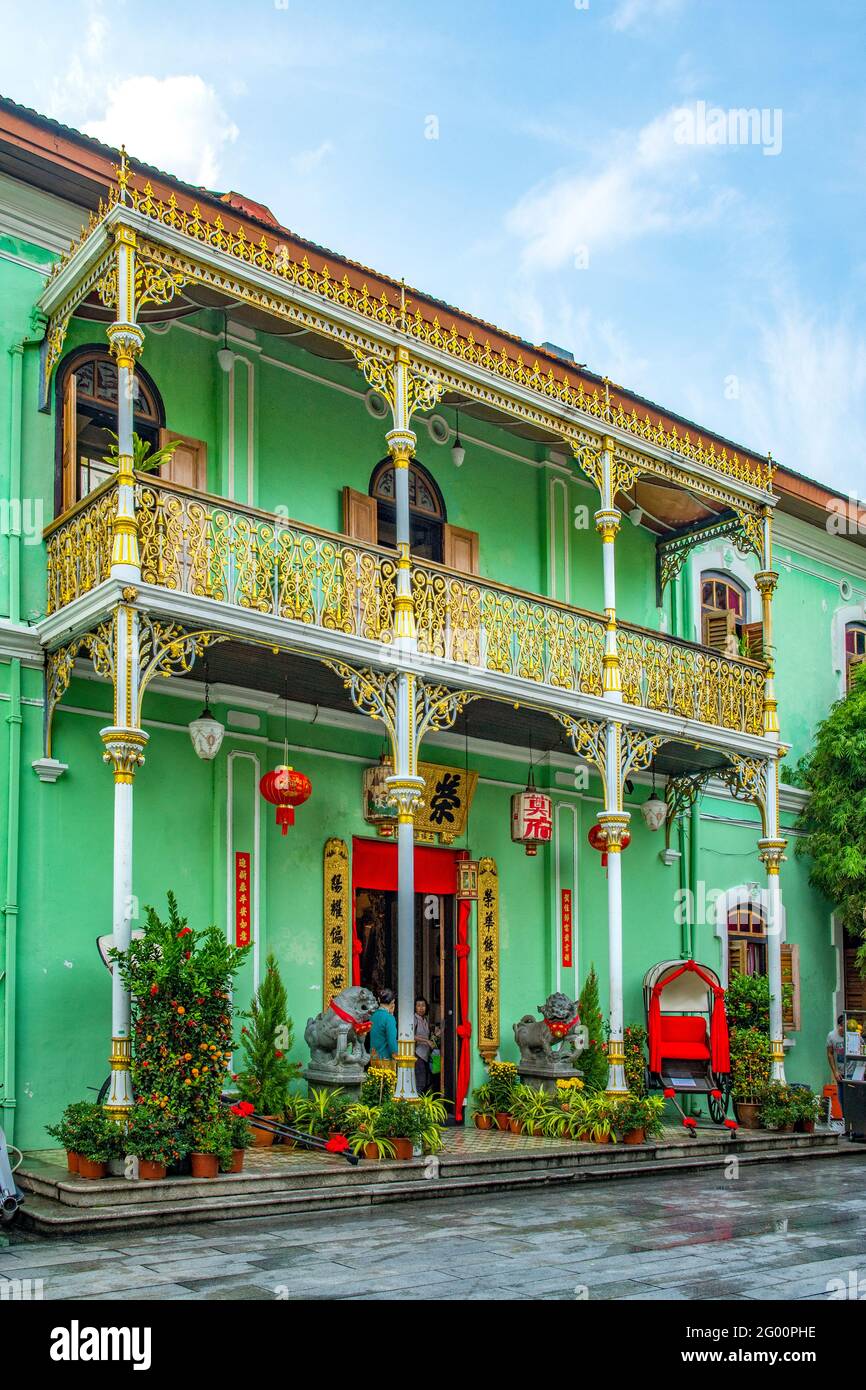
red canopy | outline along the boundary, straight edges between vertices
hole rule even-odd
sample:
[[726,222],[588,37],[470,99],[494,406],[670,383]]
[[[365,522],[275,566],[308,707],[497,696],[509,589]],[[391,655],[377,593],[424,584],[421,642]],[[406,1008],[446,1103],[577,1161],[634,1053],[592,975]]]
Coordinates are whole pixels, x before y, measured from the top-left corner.
[[687,960],[676,970],[654,985],[650,1000],[648,1024],[649,1068],[651,1072],[660,1073],[662,1066],[662,1025],[660,1003],[660,995],[665,987],[684,973],[690,970],[704,981],[713,994],[713,1005],[710,1023],[710,1048],[712,1071],[719,1075],[730,1073],[729,1037],[724,1002],[724,991],[714,978],[693,960]]

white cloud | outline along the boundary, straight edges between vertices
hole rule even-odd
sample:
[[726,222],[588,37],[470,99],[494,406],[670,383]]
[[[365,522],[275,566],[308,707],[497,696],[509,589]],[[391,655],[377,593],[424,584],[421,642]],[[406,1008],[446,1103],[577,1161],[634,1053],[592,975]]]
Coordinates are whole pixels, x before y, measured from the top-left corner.
[[740,384],[745,438],[759,449],[769,448],[782,464],[844,491],[850,490],[861,496],[866,492],[866,337],[843,318],[806,310],[798,301],[779,302],[758,330],[754,377]]
[[673,14],[683,7],[684,0],[620,0],[611,18],[612,25],[616,30],[623,31],[647,22],[660,21]]
[[219,179],[221,159],[226,146],[238,139],[238,128],[225,112],[216,91],[199,76],[190,74],[158,78],[150,75],[128,77],[109,86],[104,117],[84,123],[86,133],[115,146],[124,143],[131,155],[190,182],[213,187]]
[[334,150],[333,143],[329,140],[325,140],[316,148],[298,153],[290,158],[290,166],[295,173],[301,176],[306,176],[315,171],[328,157]]
[[564,171],[526,193],[506,216],[506,229],[524,242],[522,260],[526,269],[553,270],[574,258],[579,247],[587,247],[591,256],[654,232],[693,229],[716,219],[734,196],[729,188],[705,189],[697,169],[710,147],[684,144],[675,139],[677,112],[673,109],[661,115],[634,134],[615,136],[607,165],[592,175]]

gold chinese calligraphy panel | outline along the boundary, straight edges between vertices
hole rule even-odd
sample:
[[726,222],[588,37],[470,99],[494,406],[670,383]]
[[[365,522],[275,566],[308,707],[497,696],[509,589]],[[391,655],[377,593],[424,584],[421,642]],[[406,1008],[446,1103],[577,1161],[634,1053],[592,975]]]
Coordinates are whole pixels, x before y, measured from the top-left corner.
[[330,838],[325,842],[323,866],[323,925],[323,1008],[327,1009],[332,999],[351,983],[351,930],[349,856],[346,843],[342,839]]
[[500,1041],[499,911],[499,886],[497,865],[491,857],[484,857],[479,862],[477,941],[478,1050],[487,1063],[498,1053]]

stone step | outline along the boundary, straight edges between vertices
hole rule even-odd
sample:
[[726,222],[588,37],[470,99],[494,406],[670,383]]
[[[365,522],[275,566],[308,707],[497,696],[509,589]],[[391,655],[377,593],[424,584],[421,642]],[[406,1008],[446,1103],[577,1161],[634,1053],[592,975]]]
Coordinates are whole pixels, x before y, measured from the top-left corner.
[[[172,1183],[175,1199],[169,1202],[151,1202],[145,1197],[113,1205],[72,1206],[45,1195],[31,1194],[17,1217],[23,1228],[56,1236],[247,1218],[269,1218],[403,1201],[463,1197],[539,1187],[664,1175],[673,1171],[705,1171],[725,1166],[734,1145],[726,1145],[724,1152],[696,1151],[692,1145],[676,1158],[647,1156],[642,1162],[611,1162],[524,1166],[519,1172],[503,1164],[489,1164],[481,1175],[460,1170],[460,1164],[451,1161],[437,1179],[424,1178],[422,1165],[389,1165],[400,1169],[383,1181],[383,1163],[372,1178],[368,1164],[364,1180],[356,1183],[330,1183],[331,1174],[317,1186],[272,1190],[213,1190],[220,1179],[209,1181],[203,1197]],[[758,1145],[752,1141],[737,1157],[743,1165],[839,1157],[864,1158],[866,1151],[856,1145],[838,1144],[834,1136],[827,1136],[832,1143]]]

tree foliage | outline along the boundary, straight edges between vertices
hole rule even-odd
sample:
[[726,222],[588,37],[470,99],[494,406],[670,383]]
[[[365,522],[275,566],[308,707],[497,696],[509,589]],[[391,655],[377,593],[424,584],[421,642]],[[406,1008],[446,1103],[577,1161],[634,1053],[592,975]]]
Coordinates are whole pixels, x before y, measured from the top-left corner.
[[[799,819],[798,827],[803,833],[795,851],[810,858],[810,882],[832,903],[848,930],[862,939],[866,904],[866,664],[860,667],[847,696],[835,704],[817,730],[812,751],[798,765],[798,781],[809,792],[809,800]],[[861,946],[857,959],[861,974],[866,964],[866,946]]]
[[590,969],[580,994],[578,1009],[580,1021],[588,1030],[588,1046],[580,1058],[576,1067],[590,1090],[605,1090],[608,1078],[607,1035],[600,1007],[598,978],[593,964]]

